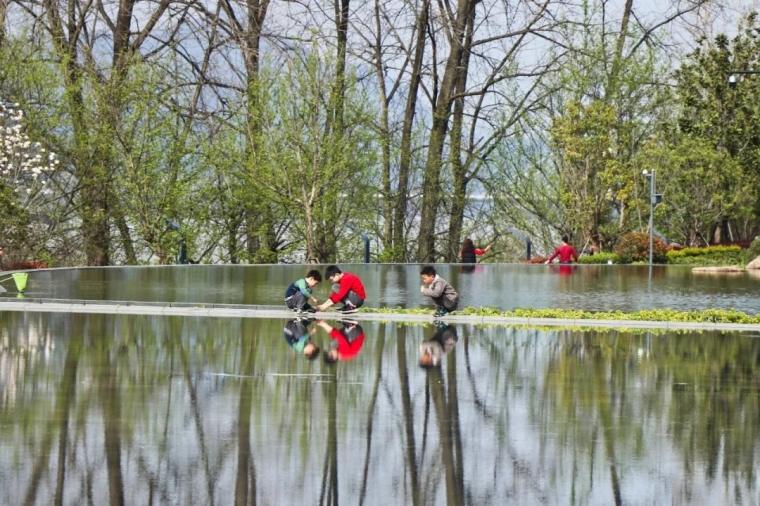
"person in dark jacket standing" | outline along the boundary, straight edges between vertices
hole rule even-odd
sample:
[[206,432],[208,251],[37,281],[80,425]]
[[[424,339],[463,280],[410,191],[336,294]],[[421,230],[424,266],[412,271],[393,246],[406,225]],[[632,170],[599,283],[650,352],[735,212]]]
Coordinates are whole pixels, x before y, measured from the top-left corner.
[[422,268],[421,273],[421,277],[424,284],[421,288],[421,293],[432,298],[436,305],[435,317],[440,317],[456,310],[459,300],[458,294],[452,286],[445,280],[438,275],[433,267],[429,265]]
[[461,251],[460,256],[462,263],[469,264],[473,264],[477,262],[477,256],[483,255],[491,249],[493,245],[487,245],[485,249],[480,249],[475,247],[473,242],[470,238],[466,238]]

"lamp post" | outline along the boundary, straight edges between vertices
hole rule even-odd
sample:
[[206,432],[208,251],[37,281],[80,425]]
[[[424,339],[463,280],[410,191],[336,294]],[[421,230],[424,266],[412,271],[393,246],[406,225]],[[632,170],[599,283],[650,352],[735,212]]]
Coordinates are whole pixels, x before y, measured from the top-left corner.
[[653,240],[654,234],[653,221],[654,209],[657,204],[661,203],[663,195],[655,193],[655,185],[656,173],[655,169],[650,172],[645,169],[642,173],[643,176],[649,179],[650,183],[650,206],[649,229],[649,262],[650,268],[653,264]]
[[729,70],[728,84],[730,88],[736,88],[740,79],[737,76],[745,75],[760,74],[760,70]]

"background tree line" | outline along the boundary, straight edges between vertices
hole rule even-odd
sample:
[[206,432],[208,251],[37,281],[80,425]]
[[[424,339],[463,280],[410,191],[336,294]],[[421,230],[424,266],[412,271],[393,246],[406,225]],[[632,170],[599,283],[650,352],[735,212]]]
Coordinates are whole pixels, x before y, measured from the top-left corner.
[[[649,193],[642,169],[656,169],[664,203],[656,209],[655,227],[671,239],[689,245],[744,240],[757,234],[760,205],[756,92],[760,84],[751,76],[734,89],[726,87],[728,69],[756,69],[758,52],[756,15],[741,16],[730,36],[711,34],[714,19],[722,19],[719,3],[698,0],[664,2],[655,10],[641,0],[569,2],[562,0],[380,0],[370,2],[253,0],[207,3],[194,1],[11,0],[0,4],[0,99],[25,113],[19,123],[31,144],[5,142],[0,175],[0,240],[8,256],[66,264],[104,265],[172,262],[182,240],[195,261],[241,263],[357,261],[360,230],[373,237],[375,261],[456,261],[463,237],[496,243],[494,261],[518,260],[524,247],[507,231],[513,227],[532,238],[539,251],[550,249],[558,234],[567,233],[588,250],[609,250],[625,232],[647,230]],[[21,170],[16,160],[38,156],[40,149],[57,161],[53,170]]]

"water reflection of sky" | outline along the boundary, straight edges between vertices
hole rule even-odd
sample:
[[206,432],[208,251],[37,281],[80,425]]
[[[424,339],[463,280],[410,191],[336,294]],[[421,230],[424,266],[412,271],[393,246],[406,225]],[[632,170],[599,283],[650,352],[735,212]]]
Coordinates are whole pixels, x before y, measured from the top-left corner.
[[[760,401],[753,366],[760,356],[760,340],[729,333],[641,333],[548,331],[456,325],[458,340],[435,369],[419,368],[419,344],[434,338],[437,328],[366,322],[364,347],[354,360],[333,365],[307,360],[282,339],[283,321],[202,318],[0,313],[0,504],[51,503],[58,492],[65,503],[84,503],[90,494],[96,503],[149,503],[208,504],[230,504],[242,498],[276,504],[315,503],[337,493],[337,503],[358,504],[438,504],[450,503],[503,504],[507,498],[518,504],[614,504],[617,495],[624,504],[733,503],[758,494],[757,483],[745,474],[757,465]],[[326,349],[330,337],[318,332],[314,337]]]
[[[593,310],[633,310],[659,308],[686,310],[713,308],[731,308],[755,314],[760,296],[760,277],[744,273],[737,275],[709,275],[692,273],[688,266],[654,266],[650,278],[648,266],[600,266],[490,265],[476,265],[472,271],[455,264],[435,267],[460,293],[461,306],[495,306],[505,310],[523,307],[551,307]],[[193,266],[58,270],[31,273],[26,296],[34,297],[276,305],[281,303],[285,289],[293,280],[303,276],[309,266]],[[358,264],[343,266],[344,270],[354,272],[364,280],[369,307],[411,307],[430,306],[430,301],[419,293],[419,265]],[[326,282],[314,292],[318,299],[324,300],[330,292]]]

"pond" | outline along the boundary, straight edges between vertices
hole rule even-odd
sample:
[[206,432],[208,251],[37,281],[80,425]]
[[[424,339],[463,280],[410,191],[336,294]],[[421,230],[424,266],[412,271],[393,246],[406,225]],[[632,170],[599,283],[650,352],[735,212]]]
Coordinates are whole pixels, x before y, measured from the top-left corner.
[[[756,499],[760,492],[754,471],[760,463],[760,386],[756,373],[760,352],[759,336],[736,333],[675,333],[520,329],[500,326],[415,326],[366,322],[359,327],[334,323],[331,330],[315,323],[280,320],[21,313],[0,313],[0,504],[253,504],[560,504],[735,504]],[[297,338],[305,336],[322,349],[316,360],[307,360],[296,341],[292,347],[284,337],[285,328]],[[328,364],[323,359],[332,344],[344,338],[339,362]],[[430,351],[439,366],[420,368],[421,349]]]
[[[460,292],[461,306],[493,306],[508,310],[523,307],[631,311],[655,308],[690,310],[714,308],[732,308],[754,314],[758,312],[760,296],[760,271],[756,277],[748,273],[716,275],[692,273],[688,266],[655,266],[650,270],[648,266],[582,265],[577,266],[502,264],[488,264],[465,267],[458,264],[438,264],[435,269]],[[26,296],[48,298],[281,305],[286,287],[294,280],[304,276],[308,267],[302,265],[274,266],[191,265],[185,266],[90,268],[35,271],[30,273]],[[429,305],[431,301],[420,294],[420,265],[402,264],[356,264],[341,266],[344,270],[353,272],[363,279],[367,293],[367,307],[416,307]],[[322,302],[329,294],[329,283],[321,283],[314,294]],[[7,297],[15,297],[7,282]],[[314,266],[323,273],[325,266]]]

